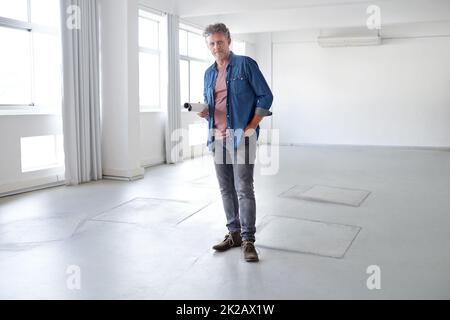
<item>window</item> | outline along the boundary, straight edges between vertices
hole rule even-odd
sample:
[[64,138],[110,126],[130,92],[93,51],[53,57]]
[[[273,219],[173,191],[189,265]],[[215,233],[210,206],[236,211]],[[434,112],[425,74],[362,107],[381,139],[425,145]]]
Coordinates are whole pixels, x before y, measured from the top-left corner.
[[22,172],[28,172],[35,171],[57,167],[62,167],[64,164],[63,139],[62,135],[52,135],[48,136],[21,137],[21,164]]
[[23,110],[44,111],[54,113],[61,110],[61,52],[59,30],[60,15],[59,10],[59,0],[0,0],[0,42],[2,46],[0,53],[0,110]]
[[30,0],[31,9],[31,22],[34,24],[44,25],[59,28],[60,23],[59,0]]
[[0,83],[0,105],[22,106],[32,105],[32,75],[30,54],[31,50],[31,40],[30,33],[26,30],[22,30],[3,27],[0,27],[0,43],[5,44],[0,52],[0,68],[1,72]]
[[143,10],[139,10],[139,90],[140,110],[142,111],[161,110],[161,40],[162,36],[161,31],[161,26],[162,16],[157,14],[152,13],[142,9]]
[[201,61],[191,60],[190,63],[190,77],[189,81],[190,85],[190,102],[203,102],[204,100],[203,92],[204,86],[204,75],[206,70],[210,65],[210,63]]
[[184,24],[180,24],[179,37],[180,65],[180,89],[181,103],[190,102],[204,102],[203,89],[204,74],[206,70],[213,62],[213,58],[208,49],[205,43],[205,40],[202,34],[202,30],[194,28]]
[[23,21],[28,21],[28,1],[26,0],[0,0],[0,16],[6,18]]
[[210,53],[206,46],[205,40],[203,36],[204,35],[194,33],[192,32],[188,32],[188,43],[187,41],[188,54],[186,54],[190,57],[208,61],[208,59],[210,55]]
[[235,54],[240,55],[245,55],[246,53],[246,46],[245,42],[237,40],[232,40],[232,45],[231,43],[232,50]]
[[180,60],[180,93],[181,103],[183,104],[186,102],[190,101],[189,96],[189,67],[189,61],[187,60]]

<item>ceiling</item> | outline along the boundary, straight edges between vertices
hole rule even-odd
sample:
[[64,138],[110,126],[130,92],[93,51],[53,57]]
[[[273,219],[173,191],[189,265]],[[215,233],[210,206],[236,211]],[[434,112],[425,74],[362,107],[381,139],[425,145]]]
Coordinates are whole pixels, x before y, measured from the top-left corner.
[[366,12],[369,6],[376,5],[381,9],[381,26],[404,25],[418,23],[450,21],[450,0],[384,0],[376,1],[354,0],[279,0],[275,1],[261,0],[229,0],[225,1],[201,0],[173,0],[175,9],[181,18],[201,26],[217,22],[223,22],[229,26],[233,33],[248,33],[271,32],[291,30],[332,28],[363,27],[370,15]]

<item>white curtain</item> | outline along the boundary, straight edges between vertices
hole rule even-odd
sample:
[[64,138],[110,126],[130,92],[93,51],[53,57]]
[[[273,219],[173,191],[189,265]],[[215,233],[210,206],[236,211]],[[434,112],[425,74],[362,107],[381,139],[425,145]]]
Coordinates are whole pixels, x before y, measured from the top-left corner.
[[168,99],[166,123],[166,163],[173,164],[182,161],[182,150],[181,117],[180,86],[179,53],[179,20],[177,15],[167,14],[168,32]]
[[65,167],[66,185],[72,185],[102,179],[100,110],[99,79],[99,22],[97,4],[97,0],[60,0],[61,8],[63,59],[63,128],[65,151]]

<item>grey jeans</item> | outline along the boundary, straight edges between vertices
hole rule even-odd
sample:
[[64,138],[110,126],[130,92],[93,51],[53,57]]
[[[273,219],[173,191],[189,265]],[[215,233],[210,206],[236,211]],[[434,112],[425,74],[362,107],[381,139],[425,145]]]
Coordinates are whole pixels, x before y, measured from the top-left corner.
[[227,227],[230,232],[240,232],[243,240],[255,241],[256,205],[254,190],[254,181],[253,177],[256,154],[256,137],[246,138],[236,151],[224,140],[215,141],[213,150],[216,174],[219,185],[227,221]]

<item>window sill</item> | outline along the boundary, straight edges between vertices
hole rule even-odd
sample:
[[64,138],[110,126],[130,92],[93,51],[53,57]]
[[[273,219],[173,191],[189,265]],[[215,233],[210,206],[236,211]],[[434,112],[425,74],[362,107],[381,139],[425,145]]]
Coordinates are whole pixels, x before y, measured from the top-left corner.
[[147,110],[140,110],[140,113],[161,113],[165,111],[161,109],[155,109],[153,110],[149,109]]
[[54,169],[59,169],[64,170],[64,164],[58,163],[56,164],[50,164],[48,165],[31,168],[23,169],[22,172],[23,174],[27,173],[44,171]]
[[12,116],[33,115],[47,115],[58,116],[62,116],[62,112],[56,112],[51,110],[41,109],[28,110],[24,109],[0,109],[0,116]]

